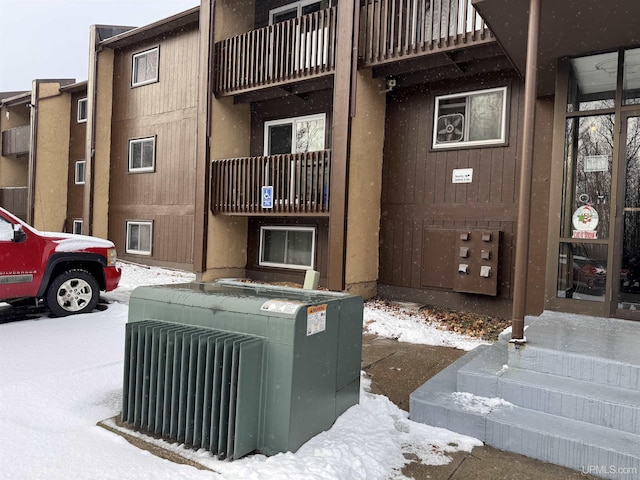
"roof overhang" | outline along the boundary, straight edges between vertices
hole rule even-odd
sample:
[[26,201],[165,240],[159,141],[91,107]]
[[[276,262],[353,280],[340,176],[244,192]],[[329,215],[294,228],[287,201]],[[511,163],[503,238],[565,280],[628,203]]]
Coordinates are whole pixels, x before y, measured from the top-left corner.
[[87,86],[88,82],[86,81],[82,81],[80,82],[79,82],[63,86],[59,89],[62,91],[70,93],[82,93],[87,91]]
[[105,40],[99,44],[109,48],[116,49],[125,47],[156,37],[180,30],[188,26],[199,22],[199,17],[200,7],[198,6],[185,11],[139,28],[134,28]]
[[0,101],[0,105],[9,107],[26,104],[31,101],[31,91],[27,91],[23,92],[7,92],[8,97],[2,98]]
[[[640,29],[637,24],[640,17],[640,0],[609,0],[605,2],[593,0],[541,0],[541,10],[538,65],[538,94],[543,95],[552,94],[554,90],[557,59],[566,56],[574,56],[615,49],[621,47],[640,45]],[[522,76],[525,74],[529,9],[530,0],[472,0],[474,5],[489,26],[493,33]]]

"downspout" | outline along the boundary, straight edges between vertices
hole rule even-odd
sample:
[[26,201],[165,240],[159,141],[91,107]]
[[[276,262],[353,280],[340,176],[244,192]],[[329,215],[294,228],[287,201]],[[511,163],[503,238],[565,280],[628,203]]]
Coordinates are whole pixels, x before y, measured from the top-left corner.
[[33,225],[35,210],[35,182],[36,166],[37,132],[38,108],[37,108],[39,92],[39,82],[34,80],[35,86],[34,90],[32,86],[32,96],[31,101],[28,105],[30,110],[30,148],[29,153],[28,176],[27,207],[27,223]]
[[348,185],[350,145],[351,141],[351,119],[355,112],[355,71],[354,64],[357,53],[357,27],[359,16],[358,2],[354,0],[345,0],[337,3],[337,15],[336,54],[333,93],[332,156],[329,203],[329,256],[327,268],[327,285],[330,290],[341,291],[345,288],[346,266],[346,236],[348,205]]
[[98,60],[99,54],[103,49],[103,45],[97,43],[96,37],[94,36],[93,74],[93,87],[91,92],[92,100],[91,117],[90,140],[89,152],[85,151],[85,156],[87,156],[87,169],[84,175],[88,176],[85,186],[89,191],[84,194],[84,206],[83,217],[86,217],[86,224],[88,228],[87,235],[93,235],[93,224],[94,176],[93,174],[95,158],[97,105],[98,77]]
[[521,168],[519,182],[519,196],[514,281],[514,291],[512,317],[512,343],[525,343],[526,339],[524,335],[524,320],[526,305],[527,266],[529,254],[529,225],[531,202],[531,183],[535,119],[535,109],[537,86],[537,63],[541,8],[541,0],[530,0],[525,78],[524,109],[523,138],[521,152]]
[[210,172],[211,155],[210,150],[211,128],[211,97],[213,89],[214,43],[214,33],[216,0],[207,0],[201,3],[199,26],[200,39],[199,66],[198,100],[196,138],[196,182],[194,196],[194,214],[192,258],[194,271],[200,275],[206,271],[207,261],[208,221],[209,212]]

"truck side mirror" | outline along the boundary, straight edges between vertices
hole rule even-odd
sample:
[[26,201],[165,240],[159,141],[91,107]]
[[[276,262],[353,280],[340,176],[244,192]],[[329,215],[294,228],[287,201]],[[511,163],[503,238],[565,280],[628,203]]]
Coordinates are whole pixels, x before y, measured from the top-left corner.
[[14,224],[13,228],[14,232],[13,237],[13,242],[18,243],[24,242],[27,238],[20,224]]

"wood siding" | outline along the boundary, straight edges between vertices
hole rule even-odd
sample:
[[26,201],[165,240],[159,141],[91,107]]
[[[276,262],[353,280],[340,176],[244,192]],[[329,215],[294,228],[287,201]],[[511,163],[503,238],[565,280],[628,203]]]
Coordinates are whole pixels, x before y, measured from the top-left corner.
[[83,211],[84,185],[79,184],[75,184],[75,163],[79,160],[85,160],[86,134],[86,128],[87,122],[78,123],[77,118],[77,112],[78,100],[87,96],[85,92],[79,94],[77,93],[72,95],[71,104],[70,129],[69,158],[69,168],[67,198],[67,213],[65,225],[65,231],[72,232],[73,224],[73,219],[82,219],[83,215]]
[[[523,85],[516,78],[505,78],[492,84],[468,83],[466,87],[458,83],[456,91],[448,90],[442,85],[420,86],[394,92],[388,96],[383,169],[382,213],[380,243],[380,284],[424,291],[433,290],[451,292],[453,277],[457,270],[455,242],[458,229],[496,229],[504,232],[499,272],[498,298],[509,299],[511,294],[513,257],[512,252],[517,216],[517,189],[519,145],[519,124],[521,117]],[[507,130],[507,144],[502,146],[449,149],[434,151],[431,147],[434,117],[434,96],[508,85]],[[473,179],[471,183],[452,184],[452,169],[473,168]],[[463,303],[465,294],[451,294]]]
[[[197,30],[187,30],[176,36],[171,36],[117,51],[114,62],[114,91],[111,146],[109,235],[116,244],[120,258],[152,264],[190,268],[193,260],[193,233],[196,154],[196,128],[198,53],[199,39]],[[157,82],[131,88],[132,54],[159,46],[159,70]],[[153,221],[153,247],[151,256],[126,254],[126,220]],[[155,137],[155,167],[153,172],[131,174],[128,170],[129,139]]]

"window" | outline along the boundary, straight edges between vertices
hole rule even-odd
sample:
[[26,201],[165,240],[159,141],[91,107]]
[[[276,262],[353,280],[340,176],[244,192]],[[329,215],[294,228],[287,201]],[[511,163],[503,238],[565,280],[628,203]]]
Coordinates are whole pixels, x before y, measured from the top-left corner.
[[504,143],[506,138],[506,87],[470,92],[462,94],[447,95],[436,97],[433,139],[433,148],[446,148],[468,146],[488,145]]
[[129,141],[129,158],[128,167],[130,172],[149,172],[154,171],[155,165],[155,137],[147,137],[149,138],[134,139]]
[[152,236],[153,224],[149,221],[126,221],[126,253],[140,254],[145,255],[151,255],[152,247]]
[[266,226],[260,228],[260,251],[259,266],[280,267],[295,269],[314,269],[315,235],[315,228],[309,227]]
[[133,55],[132,64],[132,75],[131,86],[138,86],[151,83],[158,81],[159,59],[159,48],[156,47],[149,50],[139,53]]
[[82,234],[83,220],[79,219],[74,219],[73,222],[73,229],[72,233],[75,234]]
[[302,0],[285,5],[269,11],[270,24],[274,24],[295,18],[304,15],[318,11],[325,7],[322,6],[323,2],[315,0]]
[[299,153],[323,150],[325,147],[325,114],[313,115],[265,122],[265,130],[264,155],[270,155],[290,153]]
[[11,241],[14,237],[14,233],[13,226],[11,223],[0,217],[0,241]]
[[75,184],[85,184],[86,170],[86,161],[84,160],[80,160],[75,162]]
[[[265,122],[265,134],[264,149],[265,155],[271,155],[312,152],[324,150],[325,146],[325,114],[313,115]],[[313,187],[317,182],[312,176],[314,166],[310,157],[301,155],[291,161],[287,181],[289,185],[289,191],[282,193],[283,197],[277,200],[287,203],[300,201],[299,195],[302,189],[306,189],[305,198],[310,200]],[[264,179],[265,185],[270,185],[271,181],[268,167]],[[325,192],[328,185],[328,177],[322,188]],[[328,169],[325,164],[321,170],[328,175]],[[320,167],[316,166],[316,174],[320,172]],[[326,202],[326,194],[321,199]],[[306,176],[306,181],[301,179]],[[321,201],[320,197],[316,201]]]
[[82,123],[87,121],[87,98],[85,97],[86,98],[79,99],[77,103],[77,121],[78,123]]

